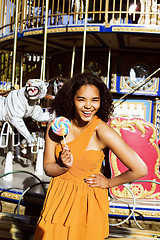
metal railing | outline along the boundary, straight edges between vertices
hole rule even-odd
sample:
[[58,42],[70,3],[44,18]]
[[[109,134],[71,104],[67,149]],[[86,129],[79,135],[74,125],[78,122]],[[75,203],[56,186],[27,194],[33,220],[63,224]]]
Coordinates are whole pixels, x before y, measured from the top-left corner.
[[[48,13],[48,26],[57,25],[80,24],[84,24],[85,13],[87,9],[88,22],[93,23],[105,22],[107,24],[121,24],[156,25],[160,25],[160,4],[157,3],[157,0],[146,0],[148,1],[140,0],[90,0],[86,9],[85,0],[49,0]],[[45,23],[46,0],[19,0],[18,9],[18,30],[22,31],[26,29],[34,28],[43,27]],[[0,3],[1,14],[0,21],[0,35],[3,36],[10,33],[14,32],[15,27],[16,5],[16,0],[4,1],[6,0],[1,0]]]

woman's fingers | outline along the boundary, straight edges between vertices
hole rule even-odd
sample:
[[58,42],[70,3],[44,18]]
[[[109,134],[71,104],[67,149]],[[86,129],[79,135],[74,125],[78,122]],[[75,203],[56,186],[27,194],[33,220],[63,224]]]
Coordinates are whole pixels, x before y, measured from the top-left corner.
[[91,187],[95,187],[104,188],[108,188],[108,179],[102,174],[95,174],[97,175],[92,175],[85,179],[83,180]]
[[91,186],[96,185],[96,176],[95,175],[91,175],[91,176],[85,179],[85,182]]
[[63,149],[62,153],[61,154],[61,159],[63,163],[66,167],[71,167],[73,162],[73,157],[68,147],[69,146],[65,146]]

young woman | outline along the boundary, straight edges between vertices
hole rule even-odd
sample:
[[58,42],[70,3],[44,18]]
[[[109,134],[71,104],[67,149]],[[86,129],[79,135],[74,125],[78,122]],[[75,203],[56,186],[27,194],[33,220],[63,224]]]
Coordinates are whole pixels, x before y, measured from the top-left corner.
[[[108,195],[108,188],[114,187],[141,178],[147,174],[147,168],[145,164],[142,160],[106,122],[109,118],[113,111],[112,97],[110,92],[100,78],[90,73],[84,73],[76,76],[71,79],[67,80],[63,86],[59,91],[55,99],[55,109],[57,116],[64,116],[71,120],[71,129],[65,140],[68,146],[65,146],[63,138],[54,134],[49,125],[46,135],[46,143],[44,157],[44,169],[46,174],[52,177],[39,221],[36,230],[34,240],[102,240],[108,236],[109,232],[109,227],[108,214],[109,210]],[[100,171],[101,166],[104,156],[103,149],[107,147],[112,150],[128,169],[126,172],[112,178],[106,178]]]

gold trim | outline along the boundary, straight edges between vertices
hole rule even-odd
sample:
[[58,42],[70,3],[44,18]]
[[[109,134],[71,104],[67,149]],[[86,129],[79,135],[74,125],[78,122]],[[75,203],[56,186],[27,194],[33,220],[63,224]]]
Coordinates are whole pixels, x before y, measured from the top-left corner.
[[[153,132],[151,136],[150,137],[149,141],[156,150],[157,154],[156,164],[155,164],[154,168],[155,172],[154,172],[158,179],[160,179],[159,169],[160,159],[160,155],[158,146],[155,143],[157,136],[155,126],[147,122],[140,119],[133,119],[126,121],[127,120],[121,120],[120,118],[111,120],[110,125],[121,136],[120,128],[127,128],[131,130],[132,131],[136,131],[135,127],[137,127],[142,134],[144,136],[146,131],[145,126],[149,126],[152,130]],[[141,184],[138,184],[132,183],[130,188],[133,192],[134,193],[136,198],[147,198],[151,199],[155,198],[160,199],[160,193],[154,193],[156,189],[156,183],[151,183],[151,188],[148,192]],[[121,198],[132,198],[131,193],[125,188],[122,189],[122,191],[117,187],[112,187],[112,192],[116,197]],[[111,157],[110,159],[114,174],[116,176],[121,174],[118,167],[116,155],[112,152],[111,153]],[[152,180],[155,181],[155,179]]]
[[43,30],[37,30],[33,31],[30,31],[24,32],[24,36],[35,35],[44,33],[43,32]]
[[[73,31],[77,32],[75,31],[80,31],[84,32],[84,27],[70,27],[69,29],[68,27],[68,32],[75,32]],[[86,31],[98,31],[101,29],[97,26],[95,27],[88,27],[87,26]]]
[[66,28],[53,28],[51,29],[47,29],[47,33],[53,33],[62,32],[66,32]]
[[14,35],[10,35],[12,36],[7,36],[3,38],[0,38],[0,42],[1,42],[15,38],[14,37]]
[[21,195],[19,194],[8,192],[4,191],[6,192],[1,192],[0,195],[1,197],[8,198],[14,200],[19,200]]
[[160,33],[160,29],[154,28],[149,28],[135,27],[112,27],[112,31],[115,32],[115,31],[118,32],[116,31],[121,32],[138,32],[143,33],[141,32],[146,33]]
[[[139,209],[134,212],[135,216],[139,217],[138,216],[140,215],[144,217],[151,217],[151,216],[156,218],[160,218],[160,211],[146,210],[141,210]],[[109,214],[119,215],[123,215],[128,216],[130,214],[130,210],[128,209],[118,208],[118,209],[115,207],[111,208],[113,207],[110,207]]]
[[115,73],[116,74],[112,74],[111,77],[111,91],[113,92],[117,92],[117,74]]
[[[6,198],[11,200],[15,200],[19,201],[19,200],[21,196],[20,192],[19,194],[6,191],[1,191],[0,194],[1,197]],[[43,198],[37,198],[39,197],[25,195],[25,202],[37,203],[38,204],[43,204],[44,200]],[[21,199],[24,200],[24,197]],[[2,201],[4,200],[2,199],[1,199]]]
[[[64,27],[62,28],[57,28],[47,29],[47,33],[53,33],[68,32],[84,32],[84,27],[67,27],[69,28]],[[24,36],[28,36],[33,35],[43,34],[43,30],[37,30],[33,31],[30,31],[24,32]],[[96,30],[96,32],[100,30],[101,29],[97,26],[98,27],[88,27],[87,26],[86,31],[90,31],[95,32]]]

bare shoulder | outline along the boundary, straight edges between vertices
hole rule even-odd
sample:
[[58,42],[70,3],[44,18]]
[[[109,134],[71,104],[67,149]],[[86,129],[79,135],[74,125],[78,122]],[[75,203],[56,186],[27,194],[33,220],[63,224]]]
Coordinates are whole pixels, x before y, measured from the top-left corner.
[[122,139],[115,130],[106,123],[104,121],[100,121],[96,129],[97,136],[101,142],[104,147],[108,147],[110,148],[113,143],[119,141],[123,141]]
[[114,130],[113,129],[113,128],[108,125],[108,124],[101,120],[98,125],[96,129],[97,133],[99,136],[105,134],[105,135],[110,134],[116,131]]

